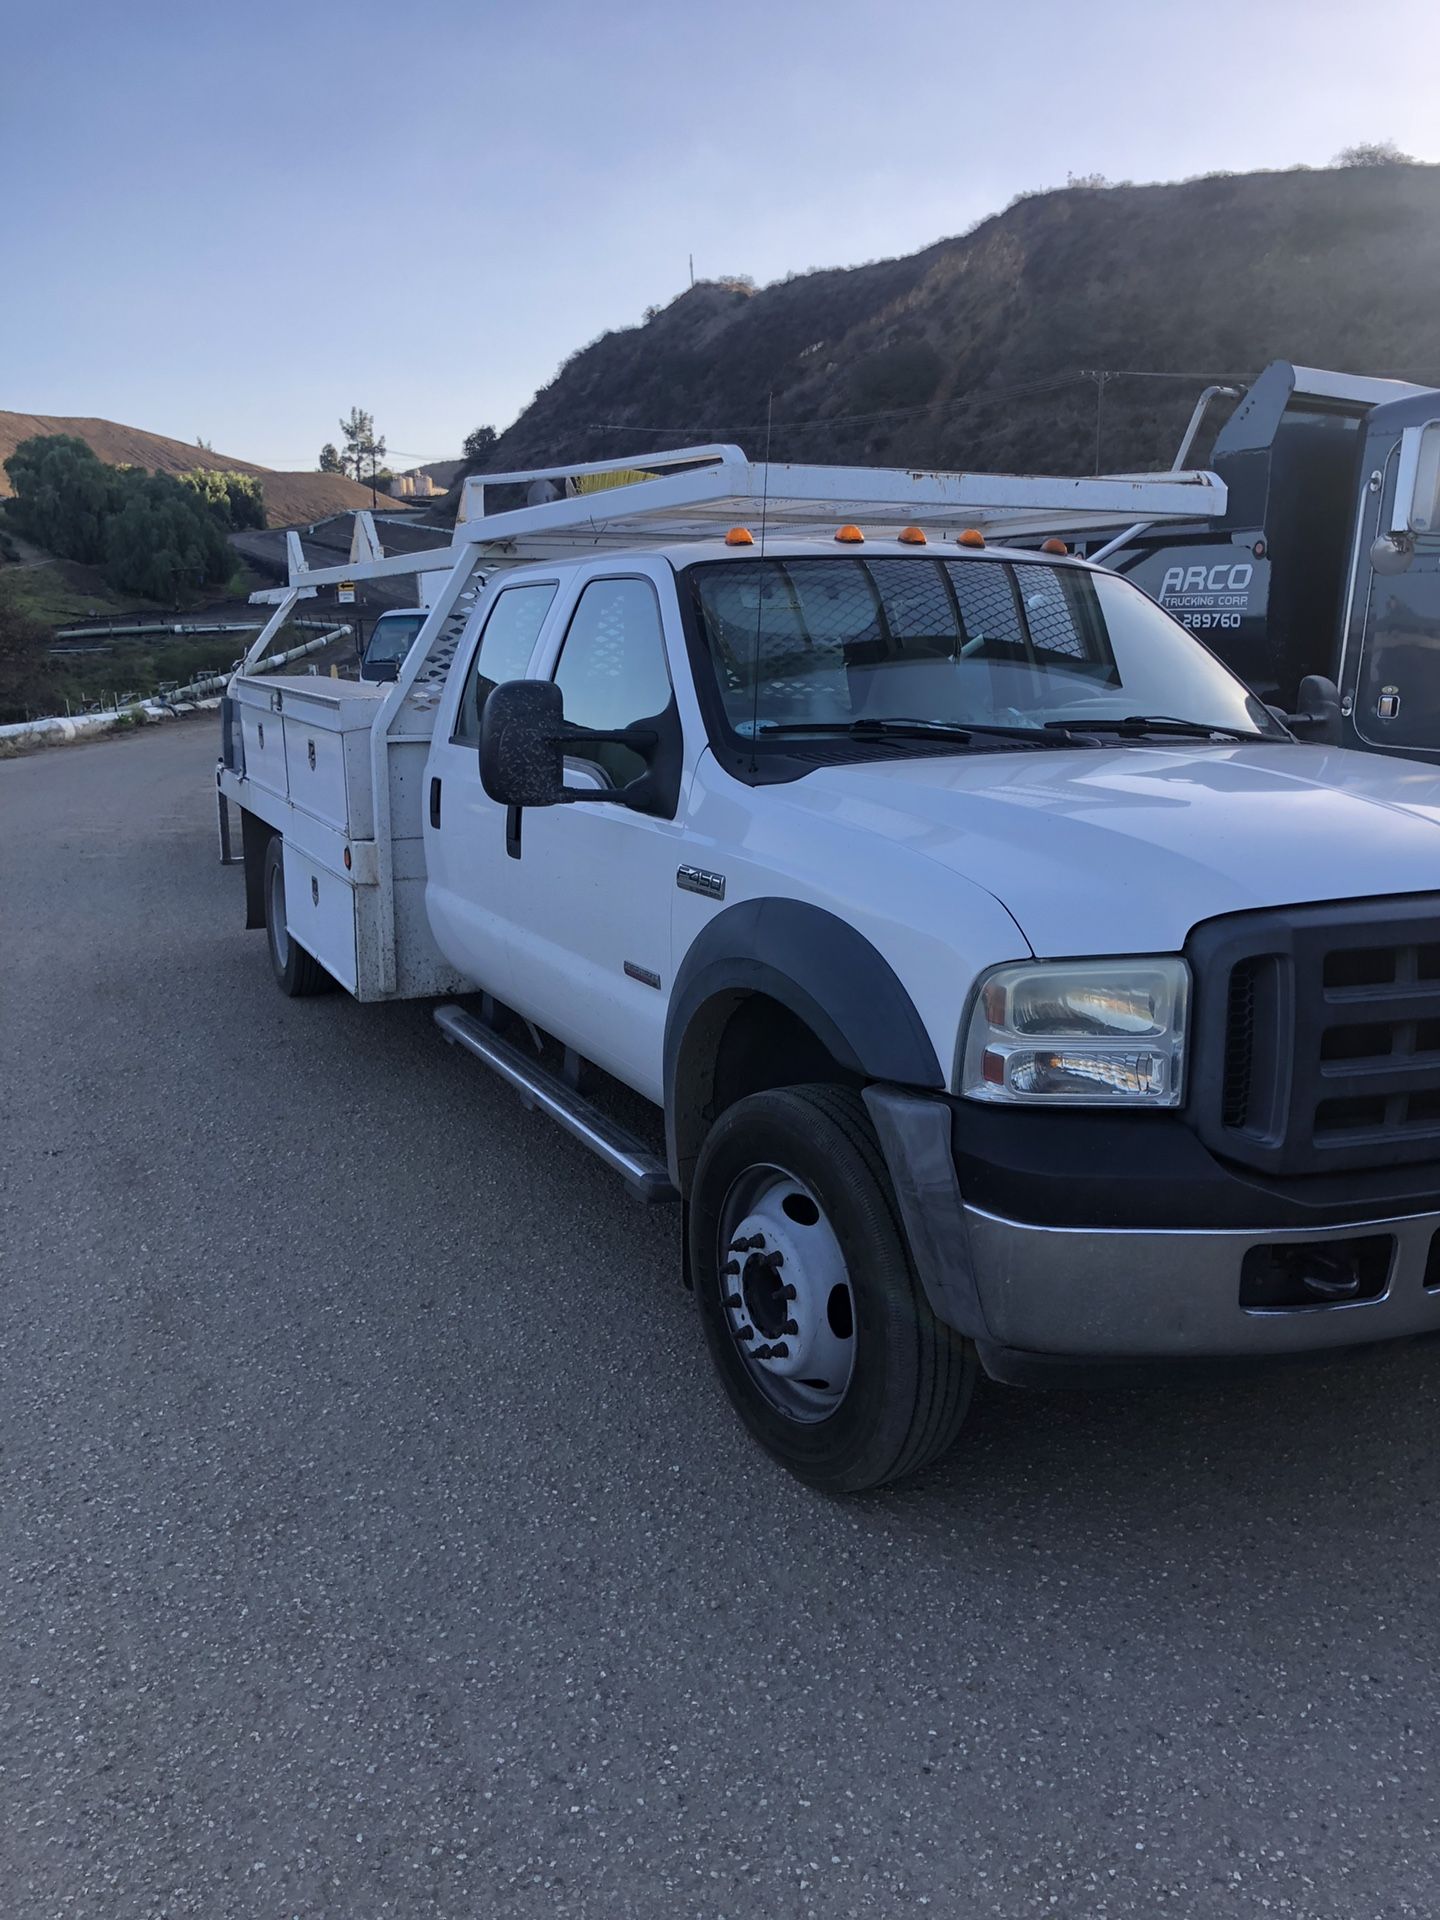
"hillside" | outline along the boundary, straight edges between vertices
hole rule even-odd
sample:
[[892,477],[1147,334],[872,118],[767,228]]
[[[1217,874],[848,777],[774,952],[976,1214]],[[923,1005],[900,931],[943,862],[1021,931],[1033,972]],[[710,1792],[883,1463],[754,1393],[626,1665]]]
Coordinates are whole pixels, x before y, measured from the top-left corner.
[[606,335],[573,356],[502,437],[486,464],[493,470],[725,438],[762,453],[768,395],[773,389],[774,457],[981,469],[1091,471],[1096,457],[1097,384],[1085,369],[1183,373],[1180,380],[1110,379],[1104,387],[1102,462],[1109,471],[1168,464],[1198,388],[1210,379],[1246,380],[1271,359],[1440,380],[1440,167],[1410,165],[1205,178],[1177,185],[1072,188],[1024,198],[967,234],[903,258],[792,277],[758,291],[725,281],[699,283],[640,326]]
[[47,416],[0,411],[0,498],[13,492],[2,465],[20,442],[34,435],[67,434],[83,439],[102,461],[116,465],[133,465],[160,472],[177,473],[199,467],[261,475],[263,479],[268,524],[276,527],[307,523],[344,509],[371,506],[370,490],[341,475],[313,472],[279,472],[147,431],[98,418]]

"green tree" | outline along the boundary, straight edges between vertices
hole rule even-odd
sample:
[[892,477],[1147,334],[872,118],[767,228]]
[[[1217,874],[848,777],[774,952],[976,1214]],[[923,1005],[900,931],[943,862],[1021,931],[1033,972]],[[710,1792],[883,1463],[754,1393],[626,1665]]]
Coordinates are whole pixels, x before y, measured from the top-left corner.
[[341,420],[339,424],[345,443],[345,452],[341,459],[342,470],[354,472],[357,482],[364,484],[373,479],[384,459],[387,450],[384,438],[376,436],[372,414],[353,406],[349,418]]
[[224,581],[229,575],[233,556],[216,517],[207,510],[192,489],[166,475],[134,471],[123,476],[120,509],[106,524],[105,569],[108,580],[120,589],[160,601],[177,601],[186,591]]
[[16,492],[6,512],[9,525],[59,557],[102,566],[108,581],[117,588],[160,601],[174,601],[186,590],[226,580],[233,560],[220,517],[195,488],[170,476],[105,466],[84,442],[69,436],[37,436],[20,444],[4,465]]
[[327,442],[321,449],[318,462],[318,471],[338,474],[346,472],[346,465],[335,445]]
[[84,440],[69,435],[34,436],[20,443],[4,464],[15,493],[7,517],[15,530],[58,557],[89,564],[104,560],[106,522],[115,508],[120,472],[101,463]]
[[194,469],[179,475],[180,480],[197,494],[224,529],[264,528],[266,522],[262,480],[260,476],[215,469]]
[[483,425],[473,430],[466,438],[463,444],[463,454],[466,462],[477,463],[487,458],[496,444],[498,436],[493,426]]

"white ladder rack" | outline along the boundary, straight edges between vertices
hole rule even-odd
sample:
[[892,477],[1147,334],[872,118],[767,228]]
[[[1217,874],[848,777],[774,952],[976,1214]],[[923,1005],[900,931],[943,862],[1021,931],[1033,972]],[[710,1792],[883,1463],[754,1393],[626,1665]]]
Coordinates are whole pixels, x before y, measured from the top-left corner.
[[[1227,488],[1215,474],[1203,470],[1082,477],[1014,475],[752,462],[735,446],[712,444],[656,454],[634,454],[598,462],[472,476],[463,483],[461,512],[449,545],[376,558],[373,523],[357,536],[351,562],[318,570],[296,565],[298,542],[292,545],[290,586],[253,594],[252,601],[275,604],[285,595],[346,581],[451,569],[462,561],[482,570],[608,551],[719,539],[736,523],[757,532],[763,511],[767,533],[776,540],[828,538],[847,521],[882,538],[914,523],[936,538],[975,528],[990,539],[1091,531],[1136,522],[1193,522],[1224,514]],[[506,510],[486,510],[493,489],[553,489],[556,497]]]

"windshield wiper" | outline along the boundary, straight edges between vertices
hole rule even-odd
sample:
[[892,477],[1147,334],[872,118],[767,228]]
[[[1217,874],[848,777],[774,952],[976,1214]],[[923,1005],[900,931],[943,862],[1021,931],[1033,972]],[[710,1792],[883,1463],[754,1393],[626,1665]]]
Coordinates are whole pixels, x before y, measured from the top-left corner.
[[1044,728],[1061,730],[1069,733],[1104,732],[1137,737],[1149,734],[1157,734],[1194,738],[1218,738],[1236,742],[1269,737],[1258,732],[1162,715],[1132,715],[1123,717],[1103,717],[1082,720],[1077,718],[1045,721]]
[[[1048,748],[1056,744],[1054,735],[1038,728],[974,722],[948,722],[932,720],[875,717],[846,721],[771,722],[762,724],[759,731],[762,735],[831,734],[858,739],[885,738],[945,739],[964,746],[972,737],[999,739]],[[1061,733],[1068,723],[1053,723]]]

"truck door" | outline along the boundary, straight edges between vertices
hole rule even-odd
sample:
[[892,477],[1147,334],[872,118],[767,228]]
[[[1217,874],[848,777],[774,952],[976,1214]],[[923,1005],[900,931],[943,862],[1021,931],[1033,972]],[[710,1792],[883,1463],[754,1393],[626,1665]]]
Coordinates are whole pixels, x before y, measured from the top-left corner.
[[1340,692],[1359,745],[1433,757],[1440,753],[1440,554],[1433,540],[1421,540],[1404,572],[1377,575],[1369,558],[1372,541],[1390,523],[1399,448],[1391,447],[1381,490],[1367,494],[1359,520],[1349,632]]
[[[542,1026],[620,1078],[658,1100],[663,1082],[663,1030],[670,983],[670,921],[682,831],[676,822],[616,805],[585,803],[526,810],[521,817],[519,857],[507,861],[506,890],[516,1005]],[[664,627],[679,628],[670,569],[641,562],[585,581],[567,618],[550,674],[562,690],[567,726],[616,731],[662,712],[673,695]],[[577,743],[566,769],[567,785],[620,788],[644,769],[639,756],[622,746]]]
[[489,605],[481,630],[457,650],[456,671],[460,671],[467,643],[471,649],[458,700],[442,702],[425,774],[424,829],[427,913],[436,941],[452,966],[504,1000],[513,999],[508,945],[505,935],[505,892],[510,879],[505,851],[506,809],[490,799],[480,784],[478,754],[480,715],[489,690],[501,681],[524,676],[559,582],[526,581],[503,589]]

